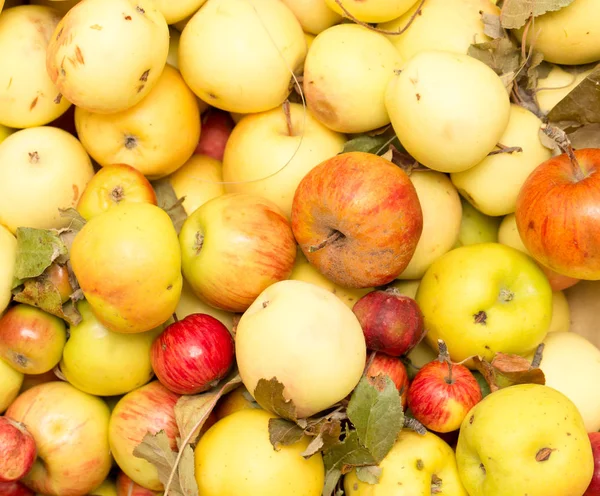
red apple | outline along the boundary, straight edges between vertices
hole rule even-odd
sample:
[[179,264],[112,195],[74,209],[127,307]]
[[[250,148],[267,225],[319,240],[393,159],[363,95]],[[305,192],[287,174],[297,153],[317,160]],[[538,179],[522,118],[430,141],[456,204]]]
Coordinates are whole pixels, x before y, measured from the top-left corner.
[[463,365],[451,363],[444,344],[440,344],[440,359],[425,364],[415,376],[408,390],[408,405],[414,417],[427,428],[433,431],[441,433],[447,433],[458,429],[470,409],[482,399],[482,393],[477,381],[469,369]]
[[583,496],[600,496],[600,432],[592,432],[588,434],[591,442],[594,459],[594,471],[592,479],[586,491]]
[[34,492],[21,483],[17,481],[11,482],[0,482],[0,496],[35,496]]
[[[409,386],[409,378],[405,367],[400,359],[383,354],[377,353],[366,370],[366,377],[375,377],[380,374],[387,375],[394,383],[400,393],[403,407],[403,409],[406,409],[407,403],[407,398]],[[372,359],[369,355],[367,358],[367,363]]]
[[235,124],[229,113],[215,108],[209,108],[202,116],[202,130],[198,144],[194,153],[207,155],[218,160],[222,161],[226,144]]
[[207,314],[193,313],[181,320],[171,324],[156,338],[151,348],[151,359],[152,367],[159,381],[167,388],[173,392],[180,394],[193,395],[209,389],[225,376],[233,364],[234,356],[234,345],[232,336],[225,325],[215,318]]
[[529,252],[537,261],[560,274],[577,279],[600,280],[600,149],[587,148],[569,152],[553,157],[539,165],[529,176],[521,188],[517,201],[515,216],[518,230],[523,243]]
[[27,429],[24,424],[13,420],[3,415],[0,419],[0,482],[10,482],[19,480],[23,477],[30,471],[37,456],[37,447],[34,439]]
[[359,152],[341,153],[324,161],[311,170],[301,181],[295,193],[292,206],[292,228],[296,239],[308,261],[332,282],[347,288],[363,288],[383,285],[389,283],[405,269],[413,255],[422,232],[423,220],[421,206],[415,189],[407,174],[400,168],[385,159],[374,154]]
[[372,291],[363,296],[357,301],[352,310],[361,324],[365,337],[367,348],[397,357],[409,353],[422,339],[425,333],[423,316],[417,303],[414,299],[402,294],[395,288],[387,288],[389,289]]
[[117,496],[158,496],[162,494],[161,492],[152,491],[152,490],[145,488],[134,482],[123,472],[119,471],[116,481],[116,486]]
[[548,280],[553,291],[560,291],[568,288],[573,286],[581,280],[560,274],[553,270],[549,268],[542,265],[541,263],[537,262],[538,266],[539,266],[546,276]]

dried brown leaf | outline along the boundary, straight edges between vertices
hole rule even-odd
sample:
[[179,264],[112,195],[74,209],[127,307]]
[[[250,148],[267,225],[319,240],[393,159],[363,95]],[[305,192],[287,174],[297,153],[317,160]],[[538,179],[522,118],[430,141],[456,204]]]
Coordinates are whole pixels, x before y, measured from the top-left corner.
[[291,421],[279,418],[271,418],[269,421],[269,438],[274,450],[279,451],[282,446],[288,446],[296,443],[304,437],[304,430],[295,423]]
[[497,374],[501,374],[505,379],[509,381],[511,385],[531,383],[545,385],[545,377],[543,371],[539,368],[532,367],[529,361],[519,355],[507,354],[499,352],[495,356],[491,363]]
[[530,17],[536,17],[552,11],[557,11],[571,4],[575,0],[504,0],[500,15],[502,26],[506,29],[517,29],[523,27]]
[[279,382],[275,376],[269,380],[261,379],[258,382],[253,395],[258,404],[263,408],[285,419],[297,422],[297,417],[296,408],[294,404],[291,400],[285,398],[284,393],[284,385]]

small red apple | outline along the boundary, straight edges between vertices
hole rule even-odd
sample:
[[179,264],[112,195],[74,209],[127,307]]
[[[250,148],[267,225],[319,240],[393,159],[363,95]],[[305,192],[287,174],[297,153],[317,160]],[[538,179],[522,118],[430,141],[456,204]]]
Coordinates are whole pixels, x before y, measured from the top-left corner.
[[158,496],[162,494],[161,492],[157,492],[143,487],[136,483],[132,480],[123,472],[119,471],[116,481],[116,486],[117,496]]
[[27,487],[21,483],[17,481],[11,482],[0,482],[0,496],[35,496],[35,492]]
[[226,144],[233,129],[235,124],[229,113],[215,108],[209,108],[202,116],[202,129],[199,141],[194,154],[204,154],[216,159],[222,161]]
[[37,447],[34,439],[27,429],[24,424],[13,420],[3,415],[0,419],[0,482],[10,482],[19,480],[23,477],[30,471],[37,456]]
[[538,166],[528,177],[522,186],[517,200],[515,216],[518,230],[523,243],[529,252],[537,261],[560,274],[576,279],[600,280],[600,149],[590,148],[573,151],[569,146],[565,146],[567,152],[549,159]]
[[463,365],[452,363],[444,343],[440,342],[440,354],[439,359],[425,364],[415,376],[409,388],[408,395],[408,405],[414,417],[427,428],[435,432],[446,433],[459,429],[462,422],[470,409],[482,399],[482,393],[477,381],[469,369]]
[[211,388],[227,374],[234,361],[234,344],[232,336],[225,325],[215,318],[207,314],[195,313],[187,316],[183,319],[169,325],[155,340],[151,349],[151,361],[153,369],[158,379],[167,389],[178,394],[193,395]]
[[[383,354],[376,353],[367,369],[366,374],[367,377],[375,377],[381,374],[386,375],[393,381],[401,396],[403,409],[406,409],[407,403],[407,398],[409,386],[409,378],[405,367],[400,359]],[[367,363],[372,359],[369,355],[367,358]]]
[[407,174],[399,167],[387,160],[374,154],[359,152],[350,152],[337,155],[322,162],[306,174],[296,189],[292,206],[292,227],[294,235],[308,261],[332,282],[347,288],[364,288],[383,285],[392,281],[406,268],[414,253],[422,232],[423,224],[422,209],[415,189]]
[[592,432],[588,434],[592,446],[592,450],[594,458],[594,471],[592,479],[586,491],[583,496],[600,496],[600,432]]

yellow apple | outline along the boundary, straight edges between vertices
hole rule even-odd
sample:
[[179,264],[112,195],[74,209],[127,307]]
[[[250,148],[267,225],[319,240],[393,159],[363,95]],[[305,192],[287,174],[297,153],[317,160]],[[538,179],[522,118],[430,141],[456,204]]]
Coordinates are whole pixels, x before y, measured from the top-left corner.
[[454,247],[479,243],[484,242],[498,242],[498,232],[501,219],[497,217],[492,217],[482,213],[471,205],[468,201],[461,197],[462,211],[462,216],[460,229],[457,241]]
[[534,384],[523,384],[505,388],[488,395],[467,414],[461,426],[456,451],[457,464],[461,479],[470,496],[573,496],[583,494],[591,480],[594,469],[594,460],[591,446],[583,420],[575,405],[564,395],[551,387]]
[[180,0],[176,1],[168,0],[156,0],[156,5],[165,18],[168,24],[174,24],[191,16],[207,1],[205,0]]
[[305,0],[301,1],[291,0],[282,0],[292,11],[300,23],[305,32],[316,35],[335,24],[342,22],[342,16],[328,7],[325,0]]
[[418,161],[429,168],[443,172],[457,172],[469,169],[483,160],[495,147],[508,124],[510,112],[510,101],[504,84],[498,75],[484,63],[467,55],[437,50],[420,52],[408,61],[399,74],[394,75],[387,88],[385,102],[394,129],[403,146]]
[[396,289],[403,295],[408,296],[414,299],[416,295],[420,282],[420,280],[398,280],[398,279],[389,284],[389,287],[392,287]]
[[116,485],[114,481],[110,479],[106,479],[102,484],[90,492],[89,492],[87,496],[117,496],[117,490]]
[[458,194],[447,175],[438,172],[428,171],[413,171],[409,178],[415,187],[423,213],[423,228],[422,233],[413,256],[405,270],[399,275],[397,279],[420,279],[428,268],[434,261],[453,247],[458,237],[460,231],[462,215],[462,205]]
[[568,332],[570,329],[570,310],[569,303],[563,291],[553,291],[552,298],[553,309],[552,312],[552,318],[548,333],[559,332]]
[[148,331],[162,324],[173,314],[180,297],[182,284],[181,269],[181,259],[177,235],[171,220],[163,209],[148,203],[122,203],[89,220],[75,237],[70,252],[72,268],[84,294],[98,320],[106,327],[114,332],[133,333]]
[[4,0],[0,0],[0,12],[1,12],[4,5]]
[[235,389],[224,396],[220,399],[215,408],[214,412],[216,416],[217,420],[219,420],[240,410],[255,408],[255,404],[246,397],[247,394],[251,400],[251,396],[247,389],[242,384]]
[[58,24],[47,48],[47,70],[52,80],[66,99],[81,108],[94,112],[110,113],[123,111],[141,101],[155,85],[166,63],[169,45],[168,25],[153,0],[87,0],[69,11]]
[[600,336],[597,330],[597,302],[600,301],[600,281],[583,281],[565,290],[565,295],[569,304],[570,315],[571,331],[579,334],[585,337],[596,346],[600,348]]
[[123,111],[109,114],[93,113],[79,107],[75,110],[75,122],[78,135],[83,145],[92,157],[102,166],[118,163],[124,163],[134,167],[152,180],[168,175],[183,165],[192,155],[198,143],[201,129],[200,113],[195,96],[185,83],[179,72],[168,64],[153,88],[143,100],[133,107]]
[[167,58],[167,64],[171,65],[175,69],[179,70],[179,58],[178,51],[179,53],[180,36],[180,32],[174,28],[170,26],[169,29],[169,50]]
[[548,333],[552,315],[552,290],[544,274],[531,258],[516,249],[497,243],[483,243],[455,248],[436,260],[429,268],[423,277],[417,291],[416,299],[423,313],[427,332],[425,339],[436,350],[438,339],[446,341],[452,361],[461,361],[477,354],[491,360],[497,352],[520,354],[526,354],[535,349]]
[[541,111],[547,114],[559,102],[593,71],[593,67],[582,71],[580,67],[566,68],[553,64],[549,73],[544,77],[538,79],[537,86],[535,93],[535,99]]
[[[200,300],[193,292],[188,282],[184,281],[183,284],[181,296],[174,313],[176,314],[179,320],[193,313],[202,313],[207,314],[215,318],[221,322],[231,331],[233,327],[233,314],[230,312],[215,308]],[[167,323],[171,323],[170,319]]]
[[307,45],[307,49],[311,49],[310,48],[313,42],[316,37],[317,36],[309,33],[307,33],[305,31],[304,35]]
[[21,226],[46,229],[66,227],[69,223],[69,219],[61,216],[59,210],[76,206],[80,196],[94,173],[90,159],[80,142],[69,133],[57,128],[44,126],[20,130],[10,136],[0,144],[0,222],[14,232]]
[[366,360],[366,347],[363,332],[358,320],[348,307],[328,290],[306,282],[289,280],[275,283],[262,292],[242,316],[238,324],[236,334],[236,356],[240,374],[244,384],[250,393],[254,394],[258,381],[275,377],[285,388],[283,394],[294,402],[299,417],[307,417],[328,408],[348,395],[354,388],[362,375]]
[[19,394],[24,377],[24,375],[14,369],[6,362],[0,358],[0,414],[4,412],[12,403]]
[[31,434],[36,442],[38,456],[31,470],[22,481],[33,490],[51,496],[72,496],[86,494],[97,487],[107,478],[112,462],[108,440],[109,409],[101,399],[82,392],[65,382],[55,381],[36,386],[19,395],[6,412],[6,416],[23,423]]
[[181,35],[179,55],[180,68],[185,81],[196,94],[210,105],[224,110],[247,113],[264,111],[280,105],[289,95],[291,88],[292,73],[302,66],[306,53],[306,44],[301,26],[290,9],[280,0],[210,0],[189,20]]
[[487,156],[479,163],[468,170],[451,174],[452,181],[461,194],[479,211],[489,216],[500,216],[515,212],[517,197],[521,187],[529,175],[538,165],[552,157],[552,151],[544,146],[540,141],[539,134],[542,121],[534,114],[520,105],[511,104],[509,123],[499,140],[502,145],[510,147],[520,147],[522,152],[503,153]]
[[366,2],[361,0],[325,0],[326,4],[334,11],[346,17],[352,16],[358,20],[368,23],[373,23],[389,21],[400,16],[410,9],[416,0],[370,0]]
[[[455,456],[451,447],[439,437],[431,432],[421,435],[411,430],[404,429],[400,433],[393,447],[378,466],[383,470],[378,484],[373,485],[360,481],[354,469],[344,477],[344,488],[346,496],[411,496],[435,494],[440,494],[446,496],[469,496],[459,478]],[[439,490],[435,490],[434,479],[437,483]]]
[[178,198],[184,198],[182,204],[187,214],[190,215],[199,207],[209,200],[225,194],[225,187],[223,183],[223,167],[221,161],[206,155],[200,154],[194,154],[184,165],[168,176],[171,185],[175,193]]
[[46,70],[46,51],[48,42],[60,20],[60,14],[51,8],[42,6],[26,5],[12,8],[4,12],[0,19],[0,51],[3,55],[0,65],[0,80],[8,83],[0,84],[0,124],[16,128],[23,128],[44,125],[56,119],[68,109],[71,103],[60,96],[60,92],[50,78]]
[[304,112],[302,105],[293,103],[290,107],[290,123],[288,127],[284,111],[281,106],[266,112],[249,115],[235,126],[227,141],[223,159],[223,176],[226,192],[238,192],[258,195],[275,203],[289,219],[295,190],[305,175],[321,162],[342,152],[346,137],[329,129],[316,119],[310,111]]
[[356,24],[342,24],[326,29],[315,38],[307,55],[304,67],[303,87],[308,108],[317,119],[332,130],[344,133],[360,133],[372,130],[389,124],[390,120],[384,101],[385,90],[395,71],[400,68],[401,58],[391,43],[383,35]]
[[399,52],[403,60],[408,60],[415,55],[423,51],[440,49],[465,54],[471,44],[490,41],[489,37],[484,34],[484,25],[481,18],[482,13],[497,15],[501,12],[490,0],[426,0],[421,7],[420,14],[411,20],[422,2],[416,0],[408,11],[401,16],[389,22],[377,25],[379,29],[390,31],[398,31],[408,25],[408,29],[400,35],[388,35],[389,39]]
[[31,0],[30,3],[36,5],[41,5],[51,7],[58,11],[62,17],[71,9],[82,0]]
[[162,326],[147,332],[132,334],[126,334],[109,331],[95,316],[86,300],[78,302],[77,307],[83,319],[79,324],[70,327],[70,337],[64,348],[60,366],[60,370],[67,381],[84,392],[98,396],[112,396],[125,394],[149,382],[153,375],[150,357],[150,350],[153,340],[162,330]]
[[278,496],[321,496],[325,475],[322,457],[319,452],[307,459],[300,455],[308,446],[310,440],[306,435],[296,443],[274,450],[269,438],[269,420],[278,417],[260,409],[246,409],[232,414],[218,421],[203,435],[195,449],[195,476],[200,492],[203,496],[236,496],[243,495]]
[[17,242],[15,237],[7,228],[0,224],[0,316],[7,307],[12,297],[11,287],[12,287],[17,248]]
[[9,136],[15,132],[15,130],[13,129],[0,124],[0,143],[1,143]]

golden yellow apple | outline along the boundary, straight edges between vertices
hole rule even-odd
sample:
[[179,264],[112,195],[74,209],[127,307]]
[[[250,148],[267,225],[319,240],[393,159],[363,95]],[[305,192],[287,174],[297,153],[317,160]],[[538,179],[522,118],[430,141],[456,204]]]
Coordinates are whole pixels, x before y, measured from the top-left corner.
[[305,175],[321,162],[342,152],[346,137],[327,128],[316,119],[310,111],[305,112],[301,104],[290,104],[290,119],[289,124],[281,106],[266,112],[249,115],[235,126],[227,141],[223,159],[223,177],[226,192],[238,192],[258,195],[275,203],[289,219],[291,215],[292,200],[297,187]]
[[68,132],[52,127],[43,126],[20,130],[10,136],[0,144],[0,222],[14,232],[21,226],[46,229],[66,227],[69,223],[69,219],[61,216],[59,210],[76,206],[80,196],[94,173],[90,159],[80,142]]
[[[228,393],[220,399],[215,408],[214,412],[216,416],[217,420],[219,420],[240,410],[255,408],[256,404],[250,400],[253,398],[243,384],[232,391]],[[250,398],[249,400],[246,396]]]
[[536,101],[541,111],[547,114],[559,102],[582,81],[595,69],[591,68],[583,70],[580,67],[566,68],[552,64],[551,69],[547,75],[538,79],[535,95]]
[[0,80],[6,82],[0,85],[0,124],[16,128],[34,127],[49,123],[64,113],[71,104],[67,99],[61,97],[60,92],[48,75],[46,68],[46,51],[48,42],[60,20],[60,16],[58,12],[48,7],[31,5],[24,5],[11,8],[4,12],[0,19],[0,51],[3,55],[0,64]]
[[12,403],[19,394],[24,379],[24,375],[14,369],[6,362],[0,358],[0,414],[4,412]]
[[90,492],[87,496],[118,496],[115,482],[111,479],[106,479],[102,484]]
[[389,21],[400,16],[410,9],[416,0],[370,0],[366,2],[361,0],[325,0],[326,4],[334,11],[346,17],[352,16],[360,21],[368,23],[373,23]]
[[291,0],[282,0],[292,11],[300,23],[305,32],[316,35],[323,31],[329,27],[342,21],[342,16],[327,6],[326,0],[305,0],[301,1]]
[[12,287],[17,248],[17,242],[15,237],[7,228],[0,224],[0,316],[7,307],[12,297],[11,287]]
[[174,24],[187,18],[194,14],[207,0],[179,0],[175,1],[169,0],[156,0],[156,5],[165,18],[168,24]]
[[169,45],[168,25],[153,0],[86,0],[72,9],[62,18],[52,35],[47,51],[47,69],[51,79],[66,99],[81,108],[94,112],[110,113],[123,111],[141,101],[155,85],[166,63]]
[[247,113],[264,111],[280,105],[289,95],[291,88],[292,73],[302,66],[306,53],[306,44],[301,26],[290,9],[280,0],[211,0],[191,18],[183,30],[180,41],[179,60],[180,68],[185,81],[196,94],[210,105],[224,110]]
[[93,113],[79,107],[75,110],[75,122],[79,138],[90,155],[102,166],[118,163],[123,163],[134,167],[152,180],[168,175],[183,165],[192,155],[198,143],[201,129],[200,114],[196,98],[176,69],[167,64],[156,84],[146,98],[133,107],[123,111],[109,114]]

